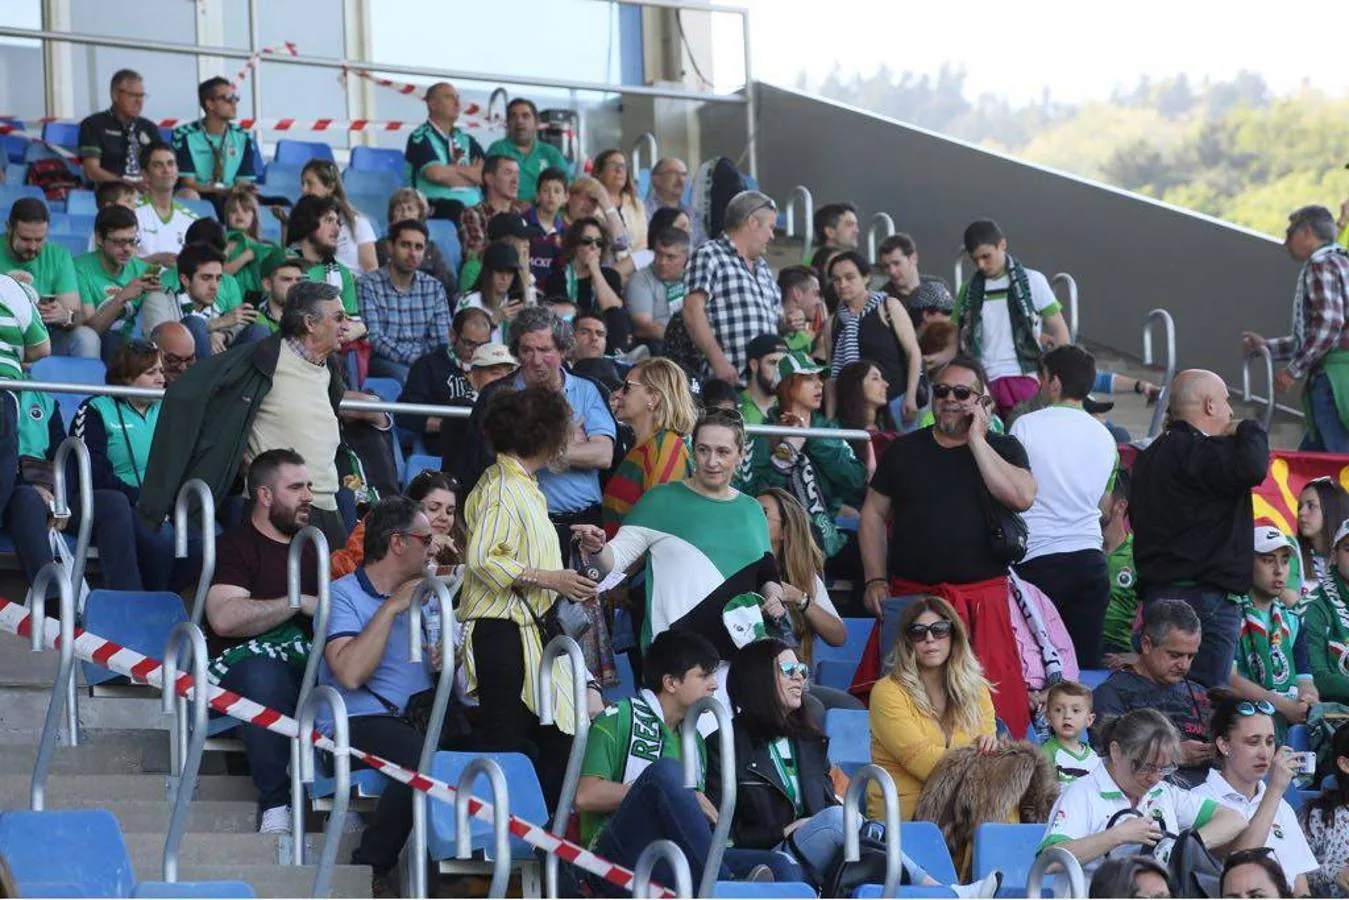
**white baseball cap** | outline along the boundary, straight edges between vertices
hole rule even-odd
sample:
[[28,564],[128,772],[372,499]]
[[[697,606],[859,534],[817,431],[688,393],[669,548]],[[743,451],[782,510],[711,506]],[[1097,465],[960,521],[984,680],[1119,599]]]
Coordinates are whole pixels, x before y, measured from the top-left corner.
[[1259,554],[1268,554],[1283,548],[1293,548],[1292,540],[1276,526],[1268,524],[1255,525],[1254,532],[1254,553]]
[[518,362],[511,354],[509,350],[505,345],[498,343],[489,343],[479,346],[475,351],[470,362],[470,368],[482,368],[506,365],[517,366]]

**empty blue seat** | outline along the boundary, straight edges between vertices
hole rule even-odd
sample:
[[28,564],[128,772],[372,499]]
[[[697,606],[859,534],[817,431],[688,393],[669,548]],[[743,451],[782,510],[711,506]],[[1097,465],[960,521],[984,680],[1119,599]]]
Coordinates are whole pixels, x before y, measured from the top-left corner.
[[348,194],[362,194],[383,196],[387,201],[387,197],[402,186],[401,172],[386,168],[368,169],[359,169],[352,167],[343,172],[343,182]]
[[[129,897],[135,885],[133,866],[116,818],[107,810],[91,809],[36,812],[16,811],[0,813],[0,847],[17,883],[21,897],[77,896],[82,897]],[[53,860],[60,860],[60,866],[53,865]]]
[[1292,750],[1302,752],[1307,752],[1312,750],[1310,733],[1305,725],[1298,724],[1290,727],[1286,739],[1286,743]]
[[45,142],[59,146],[73,151],[78,149],[78,140],[79,124],[72,122],[49,122],[43,125],[42,138]]
[[829,739],[829,759],[850,776],[861,767],[871,762],[870,745],[869,714],[867,710],[831,709],[825,713],[825,732]]
[[4,159],[11,163],[24,163],[27,147],[30,142],[27,138],[16,134],[5,134],[0,137],[0,147],[3,147]]
[[[463,770],[472,760],[481,756],[489,756],[502,767],[509,790],[510,814],[540,826],[546,826],[549,821],[541,787],[533,765],[527,756],[519,753],[476,753],[440,751],[434,755],[430,775],[455,787]],[[456,855],[455,839],[457,835],[453,804],[433,801],[430,805],[428,837],[428,849],[432,859],[444,861],[454,859]],[[472,848],[482,852],[486,859],[492,859],[493,838],[492,824],[484,820],[471,818]],[[519,837],[511,836],[512,859],[518,861],[534,861],[534,849]],[[490,788],[486,776],[480,776],[473,786],[472,795],[490,803]]]
[[717,881],[715,891],[716,898],[782,898],[782,900],[796,900],[796,898],[807,898],[814,900],[818,896],[813,886],[803,882],[770,882],[766,883],[731,881]]
[[288,165],[275,162],[266,166],[263,182],[264,194],[271,195],[283,196],[294,202],[301,194],[301,165]]
[[[64,248],[74,256],[88,252],[88,246],[90,234],[86,232],[77,234],[69,234],[53,233],[49,235],[49,241]],[[73,419],[73,410],[70,415]]]
[[362,386],[363,391],[376,394],[382,400],[386,402],[395,402],[401,392],[402,387],[395,378],[371,376],[366,378]]
[[282,139],[277,142],[274,162],[289,166],[302,167],[312,159],[334,160],[334,155],[331,146],[322,142],[301,141],[290,139]]
[[1295,813],[1300,813],[1303,807],[1309,802],[1319,797],[1321,792],[1312,790],[1299,790],[1286,791],[1284,798],[1293,809]]
[[36,185],[20,184],[11,184],[7,183],[0,185],[0,202],[11,205],[20,198],[31,197],[45,201],[45,195],[42,189]]
[[882,610],[881,631],[879,643],[880,659],[884,660],[888,658],[890,652],[899,636],[898,630],[899,620],[905,608],[920,595],[904,595],[888,598],[882,602]]
[[[354,796],[364,798],[376,798],[382,795],[389,782],[388,777],[371,769],[361,769],[351,772],[351,780]],[[307,786],[308,796],[312,799],[330,798],[334,795],[336,786],[334,778],[326,774],[316,765],[315,780]]]
[[445,260],[448,267],[452,272],[458,272],[462,263],[462,252],[457,228],[453,222],[445,219],[427,219],[426,224],[432,241],[436,244]]
[[161,141],[166,144],[172,145],[173,139],[173,128],[167,127],[160,127],[158,130]]
[[97,211],[95,193],[89,190],[78,189],[68,192],[66,212],[70,214],[96,215]]
[[902,822],[901,829],[901,845],[904,853],[925,870],[940,884],[944,885],[958,882],[958,875],[947,844],[938,826],[934,822],[926,821]]
[[145,881],[136,885],[131,896],[135,898],[204,898],[252,898],[256,896],[251,886],[245,882],[234,881],[177,882]]
[[[172,628],[187,619],[182,597],[170,592],[131,592],[98,589],[90,592],[85,603],[84,626],[88,631],[155,659],[160,659]],[[82,662],[85,681],[92,686],[118,678],[118,674],[94,663]]]
[[1080,671],[1079,680],[1084,686],[1093,690],[1107,679],[1111,673],[1110,670],[1092,669],[1084,669]]
[[1029,872],[1046,827],[1040,824],[983,823],[977,826],[974,833],[972,860],[972,880],[982,879],[995,870],[1002,871],[1003,881],[998,897],[1014,897],[1025,895]]
[[421,473],[426,470],[440,471],[442,462],[440,457],[423,454],[417,454],[408,456],[406,466],[406,482],[409,483]]
[[[950,898],[956,896],[954,892],[945,886],[923,886],[903,885],[898,888],[895,896],[904,900],[908,898]],[[855,889],[852,897],[857,898],[882,898],[883,885],[877,884],[864,884]]]
[[[876,624],[875,618],[843,618],[847,634],[844,645],[834,647],[822,640],[816,640],[813,645],[813,655],[815,663],[815,681],[822,686],[845,690],[850,684],[871,633]],[[821,663],[826,661],[834,664],[821,669]]]
[[185,206],[199,217],[213,219],[217,218],[217,214],[215,206],[209,200],[203,199],[179,199],[178,202]]
[[351,149],[349,165],[351,170],[366,171],[389,171],[395,173],[401,183],[403,179],[406,162],[403,152],[399,149],[356,146]]
[[21,160],[7,162],[4,167],[5,177],[5,183],[15,185],[25,183],[26,179],[27,167]]
[[[49,356],[41,359],[34,364],[31,370],[32,379],[41,382],[59,382],[98,385],[106,384],[106,369],[101,360],[61,356]],[[70,430],[77,410],[87,395],[71,394],[52,394],[53,398],[59,403],[67,434]],[[53,238],[71,237],[87,242],[87,235],[77,235],[63,236],[59,235]]]

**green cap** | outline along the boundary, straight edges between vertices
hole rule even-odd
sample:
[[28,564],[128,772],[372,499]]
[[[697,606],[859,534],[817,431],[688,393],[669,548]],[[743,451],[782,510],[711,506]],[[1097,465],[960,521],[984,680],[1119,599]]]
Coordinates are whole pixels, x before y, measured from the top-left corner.
[[269,279],[278,268],[289,265],[298,266],[302,272],[310,268],[309,264],[297,255],[287,253],[283,248],[274,248],[268,255],[261,265],[261,276]]
[[826,367],[812,358],[806,353],[802,351],[793,351],[782,357],[777,365],[780,378],[785,378],[790,375],[805,375],[816,374],[825,371]]

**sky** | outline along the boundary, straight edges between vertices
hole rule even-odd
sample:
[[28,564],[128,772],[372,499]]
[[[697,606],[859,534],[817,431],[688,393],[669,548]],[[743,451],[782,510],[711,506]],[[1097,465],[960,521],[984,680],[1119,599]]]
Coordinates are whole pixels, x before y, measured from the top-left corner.
[[[714,4],[747,7],[751,14],[752,62],[756,79],[792,87],[803,68],[813,88],[838,64],[845,74],[871,75],[884,63],[897,72],[935,73],[944,61],[965,66],[967,94],[993,93],[1020,103],[1040,98],[1046,85],[1055,99],[1068,102],[1107,98],[1117,84],[1132,88],[1143,73],[1157,80],[1184,71],[1193,81],[1229,79],[1243,68],[1262,74],[1276,95],[1296,92],[1305,80],[1331,95],[1349,94],[1349,73],[1342,47],[1332,43],[1330,13],[1273,4],[1192,0],[1140,0],[1108,4],[1042,0],[800,0],[713,0]],[[714,20],[714,80],[722,87],[721,73],[742,77],[738,16],[715,15]],[[1324,23],[1325,44],[1318,43],[1318,20]]]

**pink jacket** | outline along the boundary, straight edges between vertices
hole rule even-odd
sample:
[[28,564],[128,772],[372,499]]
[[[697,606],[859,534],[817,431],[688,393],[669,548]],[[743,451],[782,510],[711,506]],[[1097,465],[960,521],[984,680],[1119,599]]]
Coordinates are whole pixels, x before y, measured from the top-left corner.
[[[1039,612],[1053,644],[1058,651],[1063,667],[1063,679],[1077,681],[1080,677],[1080,671],[1071,639],[1052,601],[1037,587],[1009,572],[1009,577],[1015,580],[1027,601],[1033,604]],[[1010,589],[1008,593],[1009,609],[1018,650],[1022,663],[1023,674],[1029,691],[1045,690],[1046,681],[1041,649],[1030,626],[1026,621]]]

